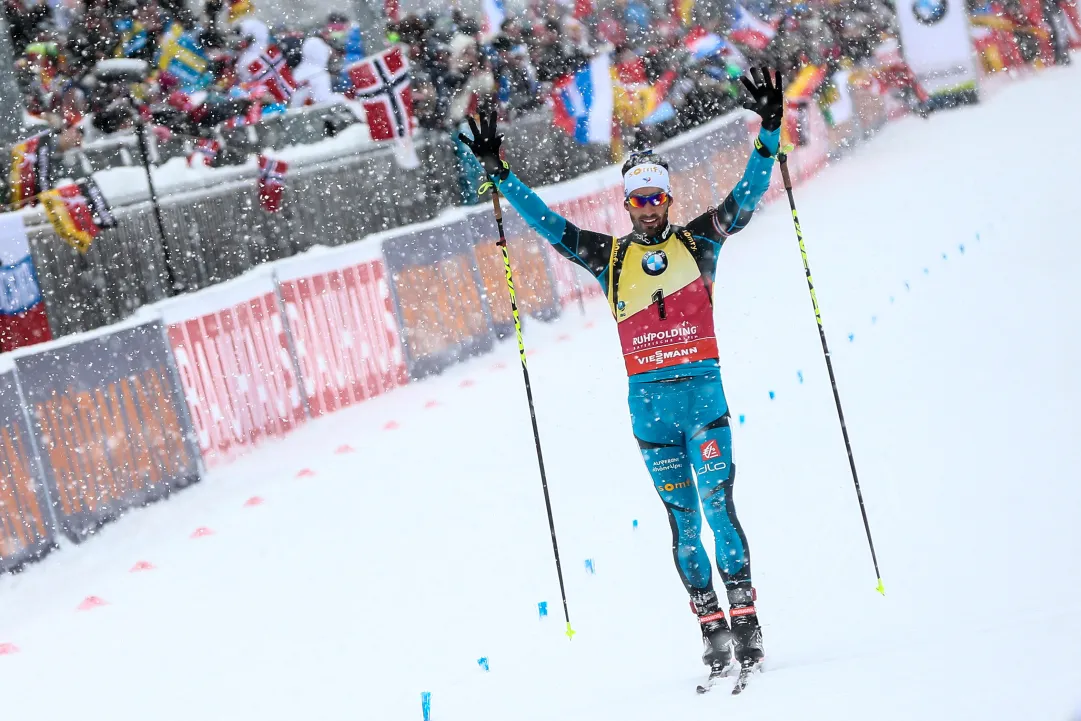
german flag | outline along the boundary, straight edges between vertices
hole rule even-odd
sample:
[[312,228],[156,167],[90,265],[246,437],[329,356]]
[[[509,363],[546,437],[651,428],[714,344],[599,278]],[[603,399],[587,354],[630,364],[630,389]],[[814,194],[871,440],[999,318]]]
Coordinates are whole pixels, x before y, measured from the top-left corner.
[[59,236],[66,242],[82,254],[88,252],[93,241],[103,229],[117,226],[116,220],[106,200],[92,178],[86,178],[76,183],[45,192],[41,197],[42,203],[48,219]]
[[50,188],[52,180],[51,163],[52,141],[52,130],[46,130],[31,137],[13,147],[9,173],[10,203],[15,206],[29,200],[32,206],[36,195]]

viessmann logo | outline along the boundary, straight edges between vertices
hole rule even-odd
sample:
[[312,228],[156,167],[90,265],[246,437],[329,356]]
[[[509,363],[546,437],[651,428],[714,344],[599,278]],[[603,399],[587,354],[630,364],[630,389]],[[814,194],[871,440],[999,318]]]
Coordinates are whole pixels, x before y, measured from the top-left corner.
[[675,359],[687,359],[699,353],[698,348],[694,347],[680,349],[667,351],[657,351],[647,356],[637,358],[638,365],[662,365],[667,361]]

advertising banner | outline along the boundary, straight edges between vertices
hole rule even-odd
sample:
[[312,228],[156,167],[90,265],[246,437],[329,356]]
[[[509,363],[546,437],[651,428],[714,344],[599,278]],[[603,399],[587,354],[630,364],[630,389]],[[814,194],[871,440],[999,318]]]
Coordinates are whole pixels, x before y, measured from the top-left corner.
[[468,222],[463,220],[447,225],[417,230],[385,238],[382,246],[411,377],[418,378],[441,371],[461,359],[489,351],[495,340],[488,301],[494,296],[486,294],[473,251],[473,241]]
[[292,362],[285,327],[272,280],[268,276],[243,286],[243,298],[228,298],[220,309],[192,308],[190,304],[178,304],[176,312],[168,308],[164,313],[168,335],[199,447],[208,466],[213,466],[253,447],[266,438],[283,436],[307,419],[301,387]]
[[964,2],[960,0],[900,0],[897,5],[897,14],[904,58],[934,103],[944,103],[960,101],[974,102],[977,98],[977,66]]
[[43,557],[55,544],[55,532],[34,452],[32,440],[20,399],[14,372],[0,372],[0,572],[13,571],[25,563]]
[[42,464],[42,473],[60,529],[74,542],[80,542],[97,527],[118,517],[124,510],[159,499],[200,479],[200,464],[184,401],[175,380],[161,322],[112,329],[107,335],[94,336],[15,359]]
[[377,259],[350,264],[297,277],[285,276],[277,279],[307,404],[313,416],[323,415],[384,393],[408,381],[398,325],[395,319],[383,261]]

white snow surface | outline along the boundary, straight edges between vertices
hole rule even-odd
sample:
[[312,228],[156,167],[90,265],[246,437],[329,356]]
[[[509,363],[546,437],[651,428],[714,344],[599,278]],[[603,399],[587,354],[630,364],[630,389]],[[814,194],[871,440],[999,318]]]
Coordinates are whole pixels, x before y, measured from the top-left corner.
[[[977,107],[899,121],[795,192],[887,594],[878,595],[788,209],[778,202],[764,208],[722,252],[715,300],[724,376],[733,417],[737,504],[750,544],[767,654],[767,666],[741,697],[693,692],[704,673],[698,629],[673,565],[668,522],[631,437],[616,332],[599,300],[551,325],[529,322],[525,339],[575,637],[567,640],[530,426],[514,344],[320,421],[209,475],[201,485],[107,527],[80,548],[66,547],[22,574],[0,578],[0,641],[20,650],[0,657],[0,701],[5,717],[42,716],[88,721],[274,719],[421,719],[420,693],[429,691],[434,721],[723,718],[789,721],[982,719],[1068,721],[1081,705],[1081,435],[1080,248],[1075,221],[1081,146],[1053,141],[1055,124],[1081,118],[1081,68],[1076,63],[1006,87]],[[75,611],[92,594],[109,605]],[[141,559],[156,569],[128,572]],[[190,539],[204,525],[215,534]]]

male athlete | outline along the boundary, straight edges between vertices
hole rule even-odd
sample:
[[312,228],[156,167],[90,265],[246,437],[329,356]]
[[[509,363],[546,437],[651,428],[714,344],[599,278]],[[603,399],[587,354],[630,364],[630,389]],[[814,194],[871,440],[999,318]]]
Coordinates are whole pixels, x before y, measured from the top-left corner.
[[[633,431],[650,474],[670,517],[676,566],[700,623],[711,680],[726,673],[734,652],[743,677],[763,659],[762,635],[754,604],[747,542],[731,500],[734,476],[728,408],[721,381],[718,350],[714,329],[712,296],[718,252],[728,237],[745,227],[768,186],[778,145],[783,107],[780,71],[773,80],[765,67],[742,79],[751,99],[744,106],[760,115],[763,123],[743,176],[718,209],[711,208],[684,227],[670,225],[669,212],[672,201],[668,164],[650,152],[635,154],[622,167],[625,203],[634,231],[621,238],[581,229],[548,209],[542,200],[512,174],[498,153],[503,136],[496,134],[495,114],[470,124],[472,139],[460,134],[497,187],[521,216],[565,257],[588,270],[603,287],[616,320],[630,386],[629,401]],[[712,584],[710,559],[701,540],[700,502],[715,537],[716,558],[730,604],[731,630]]]

